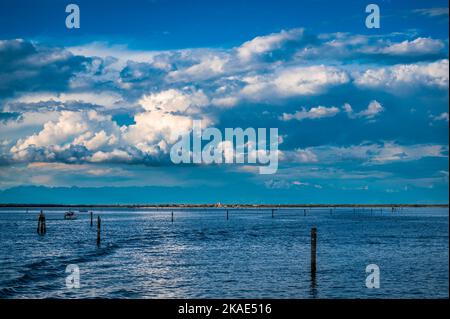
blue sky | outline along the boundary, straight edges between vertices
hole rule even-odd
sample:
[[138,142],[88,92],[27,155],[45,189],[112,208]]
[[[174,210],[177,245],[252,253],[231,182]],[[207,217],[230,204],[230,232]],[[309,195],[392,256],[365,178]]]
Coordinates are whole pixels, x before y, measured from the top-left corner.
[[[0,202],[95,203],[246,202],[253,203],[448,203],[448,1],[378,1],[381,13],[381,29],[365,28],[365,1],[236,1],[168,1],[74,1],[81,9],[81,28],[69,30],[65,26],[67,1],[21,1],[0,2]],[[241,164],[202,165],[174,165],[169,160],[169,149],[176,142],[173,133],[189,134],[193,118],[223,130],[227,127],[279,128],[280,140],[279,170],[274,175],[259,175],[256,166]]]

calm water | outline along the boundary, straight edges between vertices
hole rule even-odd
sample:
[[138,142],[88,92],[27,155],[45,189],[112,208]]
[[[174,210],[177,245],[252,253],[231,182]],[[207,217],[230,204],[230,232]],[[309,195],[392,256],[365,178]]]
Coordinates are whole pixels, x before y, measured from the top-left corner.
[[[448,208],[420,208],[393,213],[379,209],[353,212],[353,209],[337,209],[332,215],[325,209],[310,210],[305,217],[302,209],[277,211],[273,220],[268,210],[250,210],[230,211],[229,220],[223,210],[190,210],[174,211],[175,221],[171,223],[171,211],[137,210],[98,210],[93,212],[102,216],[102,240],[100,248],[96,246],[96,226],[91,227],[88,213],[80,213],[77,220],[63,220],[63,210],[46,211],[48,233],[42,237],[36,233],[38,211],[0,210],[0,298],[265,298],[417,298],[448,297],[449,277]],[[311,280],[309,268],[311,226],[318,228],[318,268],[315,282]],[[378,264],[381,272],[381,288],[368,290],[365,285],[367,264]],[[78,290],[65,288],[66,268],[70,263],[79,265],[81,286]]]

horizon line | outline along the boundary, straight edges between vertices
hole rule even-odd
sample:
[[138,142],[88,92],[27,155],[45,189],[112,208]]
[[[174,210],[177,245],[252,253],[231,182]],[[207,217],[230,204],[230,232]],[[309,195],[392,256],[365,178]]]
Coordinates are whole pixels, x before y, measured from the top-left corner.
[[302,203],[294,204],[219,204],[210,204],[206,203],[198,204],[170,204],[166,203],[162,204],[51,204],[47,203],[35,204],[11,203],[0,204],[0,208],[66,208],[64,207],[73,208],[285,208],[308,207],[330,207],[334,208],[349,207],[430,207],[449,207],[449,203],[422,204],[404,203],[394,203],[372,204],[367,203],[363,204],[300,204]]

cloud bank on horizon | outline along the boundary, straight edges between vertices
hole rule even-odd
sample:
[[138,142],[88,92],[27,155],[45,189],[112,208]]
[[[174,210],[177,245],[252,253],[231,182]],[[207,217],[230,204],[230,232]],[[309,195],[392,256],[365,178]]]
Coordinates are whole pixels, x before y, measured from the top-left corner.
[[[307,187],[321,196],[350,189],[364,191],[372,187],[383,193],[405,194],[412,189],[434,191],[430,200],[448,202],[448,99],[449,77],[448,37],[430,36],[426,30],[401,30],[387,33],[329,32],[317,33],[307,28],[296,27],[282,29],[250,38],[235,46],[210,47],[156,50],[130,48],[126,45],[95,41],[74,45],[55,45],[50,41],[22,38],[0,40],[0,189],[24,185],[65,186],[140,186],[147,185],[180,186],[211,185],[227,187],[239,180],[261,188],[291,190],[293,199]],[[278,127],[280,135],[280,169],[274,176],[258,176],[253,166],[234,165],[174,167],[169,158],[170,147],[183,135],[191,133],[192,121],[199,119],[210,127]],[[415,9],[409,13],[422,16],[432,25],[445,18],[448,27],[448,8]],[[218,180],[206,178],[210,171]]]

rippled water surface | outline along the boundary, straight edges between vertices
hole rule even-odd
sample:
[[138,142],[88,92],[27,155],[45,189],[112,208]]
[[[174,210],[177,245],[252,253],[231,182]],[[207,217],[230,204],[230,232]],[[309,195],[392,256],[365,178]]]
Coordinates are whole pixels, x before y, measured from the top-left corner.
[[[448,248],[448,208],[411,208],[396,212],[377,209],[356,210],[340,208],[331,212],[327,209],[309,209],[306,214],[302,208],[276,211],[273,219],[270,210],[249,210],[229,211],[229,221],[224,210],[175,210],[172,224],[170,210],[94,210],[94,214],[102,217],[102,241],[100,247],[96,246],[96,222],[91,228],[89,213],[78,213],[78,220],[63,220],[64,210],[46,210],[47,232],[43,237],[36,234],[38,210],[29,211],[6,209],[0,210],[0,298],[251,298],[423,298],[448,297],[449,273]],[[317,277],[312,281],[310,274],[310,227],[317,227]],[[366,289],[366,268],[367,264],[378,264],[381,274],[380,289]],[[80,270],[80,289],[66,288],[66,267],[70,264],[77,264]]]

